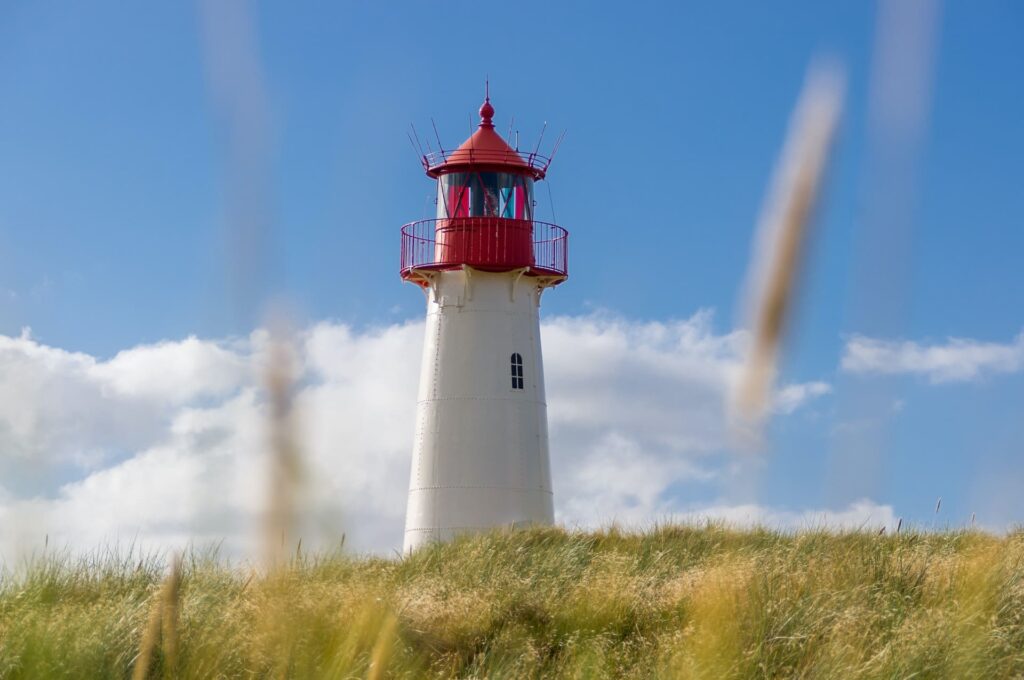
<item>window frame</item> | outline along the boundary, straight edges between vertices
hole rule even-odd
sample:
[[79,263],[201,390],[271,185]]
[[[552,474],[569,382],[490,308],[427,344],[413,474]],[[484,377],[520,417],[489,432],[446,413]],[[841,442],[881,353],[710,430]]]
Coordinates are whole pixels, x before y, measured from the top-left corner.
[[524,361],[520,352],[512,352],[510,359],[510,369],[512,390],[525,390],[524,365]]

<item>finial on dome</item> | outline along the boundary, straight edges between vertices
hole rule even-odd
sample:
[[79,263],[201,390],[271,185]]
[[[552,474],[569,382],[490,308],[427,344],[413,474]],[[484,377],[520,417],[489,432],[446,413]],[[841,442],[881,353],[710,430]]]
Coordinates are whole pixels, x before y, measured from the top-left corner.
[[485,82],[485,100],[479,110],[479,114],[481,118],[480,127],[494,128],[492,120],[494,113],[494,107],[490,104],[489,95],[489,78]]

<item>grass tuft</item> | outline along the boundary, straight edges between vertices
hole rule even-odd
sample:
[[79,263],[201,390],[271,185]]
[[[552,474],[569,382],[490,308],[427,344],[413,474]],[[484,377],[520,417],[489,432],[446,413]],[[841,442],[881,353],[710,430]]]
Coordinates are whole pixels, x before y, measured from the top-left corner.
[[0,576],[0,678],[159,678],[412,678],[635,678],[894,677],[1005,678],[1024,677],[1024,531],[998,537],[975,531],[921,532],[910,529],[882,536],[861,532],[737,530],[718,524],[699,526],[659,526],[640,534],[614,529],[589,533],[539,529],[467,537],[399,559],[297,553],[289,563],[263,574],[225,562],[213,552],[187,553],[176,568],[160,557],[106,552],[80,558],[48,553]]

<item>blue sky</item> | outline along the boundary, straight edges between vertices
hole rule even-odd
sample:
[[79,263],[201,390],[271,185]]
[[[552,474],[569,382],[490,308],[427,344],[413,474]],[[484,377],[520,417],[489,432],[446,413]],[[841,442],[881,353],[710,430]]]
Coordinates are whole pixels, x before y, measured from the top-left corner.
[[[5,4],[0,16],[0,333],[14,338],[27,326],[40,344],[107,360],[123,350],[166,340],[242,338],[261,322],[261,301],[282,294],[298,309],[301,325],[330,320],[360,331],[413,321],[422,314],[422,296],[397,276],[399,226],[432,212],[432,183],[424,177],[405,135],[411,122],[425,139],[433,117],[447,147],[465,139],[489,75],[499,131],[514,117],[526,145],[548,121],[547,146],[563,128],[568,133],[548,178],[557,220],[571,231],[571,281],[543,298],[546,317],[581,317],[597,311],[638,324],[686,319],[713,309],[712,330],[723,336],[735,327],[755,222],[809,63],[822,54],[842,61],[848,78],[844,120],[811,248],[782,377],[784,383],[826,382],[833,392],[771,427],[769,453],[758,476],[756,500],[777,508],[828,507],[863,497],[894,506],[896,514],[928,523],[936,496],[945,497],[943,519],[956,523],[978,510],[995,526],[1024,519],[1024,504],[1011,489],[1024,482],[1021,367],[999,368],[966,379],[942,380],[922,369],[842,371],[853,336],[944,348],[951,337],[1013,349],[1024,324],[1024,195],[1021,184],[1024,149],[1024,8],[1013,2],[948,3],[939,13],[926,114],[905,199],[910,209],[894,226],[893,241],[871,226],[872,172],[886,176],[884,138],[872,137],[870,96],[878,7],[868,2],[631,3],[626,7],[592,3],[257,3],[220,16],[198,4],[40,3]],[[263,245],[240,257],[231,225],[240,200],[259,215]],[[249,78],[225,94],[217,60]],[[681,483],[673,492],[711,501],[725,493]],[[238,16],[251,20],[252,45],[235,45]],[[552,219],[547,189],[539,187],[539,217]],[[246,52],[253,63],[231,61]]]

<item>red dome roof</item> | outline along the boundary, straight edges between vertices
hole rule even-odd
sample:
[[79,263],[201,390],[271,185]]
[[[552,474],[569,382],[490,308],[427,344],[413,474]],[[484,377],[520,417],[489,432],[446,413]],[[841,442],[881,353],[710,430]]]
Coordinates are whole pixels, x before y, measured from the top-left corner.
[[529,174],[535,179],[543,179],[548,160],[535,154],[528,154],[526,158],[512,147],[496,132],[492,120],[495,111],[487,97],[479,111],[481,119],[478,129],[455,151],[442,151],[431,155],[428,159],[427,174],[432,177],[470,169]]

